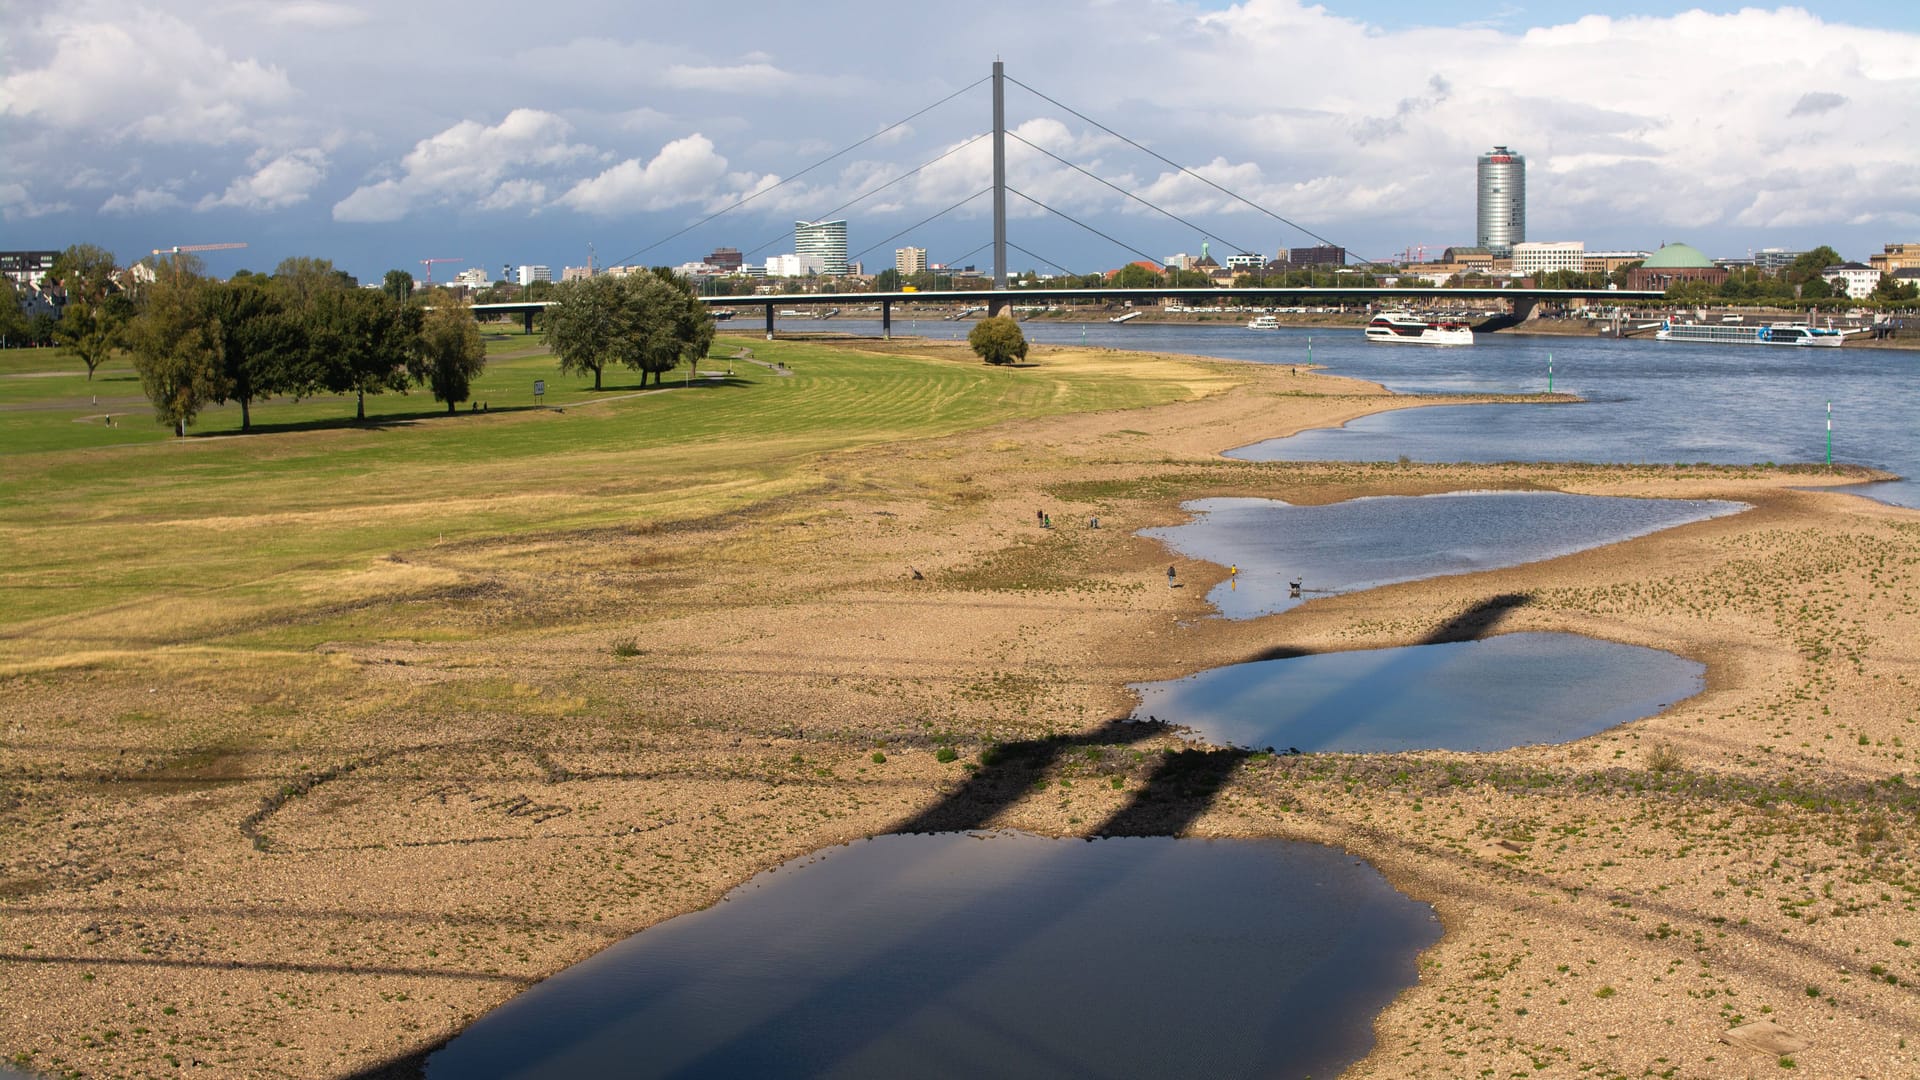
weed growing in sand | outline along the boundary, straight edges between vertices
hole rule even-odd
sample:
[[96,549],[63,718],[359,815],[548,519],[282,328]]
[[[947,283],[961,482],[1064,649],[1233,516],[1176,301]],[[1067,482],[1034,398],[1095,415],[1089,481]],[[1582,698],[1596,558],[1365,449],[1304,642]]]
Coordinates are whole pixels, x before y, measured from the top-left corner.
[[944,763],[950,763],[958,759],[958,753],[952,746],[941,746],[936,752],[935,756],[937,761]]
[[615,641],[611,644],[610,651],[613,656],[620,659],[628,659],[641,655],[642,650],[634,638],[623,638]]

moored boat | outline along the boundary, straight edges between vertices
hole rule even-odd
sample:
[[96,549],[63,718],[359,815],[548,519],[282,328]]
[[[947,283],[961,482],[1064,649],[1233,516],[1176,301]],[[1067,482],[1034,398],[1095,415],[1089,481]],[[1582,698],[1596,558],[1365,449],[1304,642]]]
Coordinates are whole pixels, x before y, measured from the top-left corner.
[[1246,329],[1257,330],[1277,330],[1281,328],[1276,316],[1270,314],[1256,315],[1246,325]]
[[1450,346],[1473,344],[1473,332],[1466,323],[1451,319],[1433,320],[1403,312],[1387,312],[1376,315],[1369,323],[1365,332],[1366,339],[1371,342],[1404,343]]
[[1776,323],[1765,326],[1751,326],[1686,322],[1675,323],[1668,319],[1654,335],[1657,340],[1727,344],[1752,344],[1815,347],[1840,347],[1849,331],[1817,327],[1804,323]]

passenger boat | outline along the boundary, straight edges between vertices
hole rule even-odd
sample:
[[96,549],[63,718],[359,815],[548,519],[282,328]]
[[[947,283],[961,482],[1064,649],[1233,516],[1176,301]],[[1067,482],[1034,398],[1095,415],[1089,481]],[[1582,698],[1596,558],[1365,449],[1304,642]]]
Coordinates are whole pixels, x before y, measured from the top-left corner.
[[1750,326],[1683,322],[1677,324],[1668,319],[1655,334],[1656,340],[1667,341],[1821,347],[1838,347],[1843,344],[1848,331],[1817,327],[1804,323],[1778,323],[1758,327]]
[[1466,323],[1451,319],[1435,321],[1403,312],[1389,312],[1376,315],[1367,326],[1364,337],[1370,342],[1408,343],[1449,346],[1473,344],[1473,332]]
[[1281,328],[1276,316],[1269,314],[1257,315],[1246,324],[1246,328],[1252,330],[1277,330]]

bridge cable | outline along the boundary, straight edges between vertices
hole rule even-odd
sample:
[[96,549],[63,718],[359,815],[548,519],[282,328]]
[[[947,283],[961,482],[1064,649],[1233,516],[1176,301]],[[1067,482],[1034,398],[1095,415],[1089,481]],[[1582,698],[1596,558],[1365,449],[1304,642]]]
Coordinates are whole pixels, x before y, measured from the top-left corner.
[[[1341,246],[1313,231],[1262,206],[1125,136],[1011,76],[1004,76],[1008,81],[1016,84],[1044,100],[1187,175],[1191,176],[1226,195],[1329,246]],[[1361,263],[1368,265],[1382,265],[1374,260],[1359,256]]]
[[1064,266],[1037,253],[1031,251],[1008,240],[1007,245],[1037,260],[1043,265],[1050,265],[1068,276],[1081,277],[1088,276],[1079,274]]
[[992,190],[989,186],[960,201],[908,227],[849,256],[849,262],[855,261],[866,253],[890,243],[891,241],[959,208],[983,195],[987,194]]
[[1008,192],[1015,194],[1039,207],[1064,219],[1116,245],[1125,249],[1158,266],[1165,265],[1153,256],[1119,240],[1029,196],[1013,187],[1007,187]]
[[1006,131],[1007,135],[1046,156],[1161,214],[1194,230],[1201,235],[1216,240],[1241,252],[1252,252],[1256,250],[1232,242],[1155,204],[1150,201],[1111,182],[1025,139],[1012,131]]
[[[816,220],[828,220],[834,215],[914,175],[986,137],[988,133],[983,132],[889,181],[867,191],[819,216]],[[793,235],[795,230],[789,229],[778,236],[748,250],[746,254],[754,254]]]
[[619,260],[613,265],[624,265],[633,259],[670,241],[795,180],[820,167],[860,147],[881,137],[986,82],[990,81],[991,75],[979,79],[916,112],[865,137],[766,188],[754,192],[692,224],[654,242]]

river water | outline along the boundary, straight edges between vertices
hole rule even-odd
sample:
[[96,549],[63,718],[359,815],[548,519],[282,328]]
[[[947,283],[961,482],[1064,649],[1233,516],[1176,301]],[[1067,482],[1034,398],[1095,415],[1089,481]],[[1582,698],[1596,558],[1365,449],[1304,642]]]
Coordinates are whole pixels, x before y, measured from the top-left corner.
[[[1827,459],[1827,403],[1833,407],[1833,461],[1878,467],[1904,479],[1849,490],[1897,505],[1920,508],[1920,352],[1843,347],[1838,349],[1711,345],[1553,336],[1480,335],[1472,347],[1446,348],[1370,344],[1357,327],[1251,331],[1237,324],[1071,324],[1041,321],[1024,324],[1030,340],[1291,364],[1312,360],[1334,374],[1358,377],[1409,393],[1533,393],[1547,390],[1550,356],[1554,390],[1581,396],[1581,404],[1445,406],[1375,414],[1338,430],[1316,431],[1236,450],[1231,456],[1260,460],[1412,460],[1434,462],[1543,461],[1686,464],[1820,463]],[[878,333],[877,320],[780,320],[781,329]],[[895,320],[895,332],[964,338],[970,323]]]

